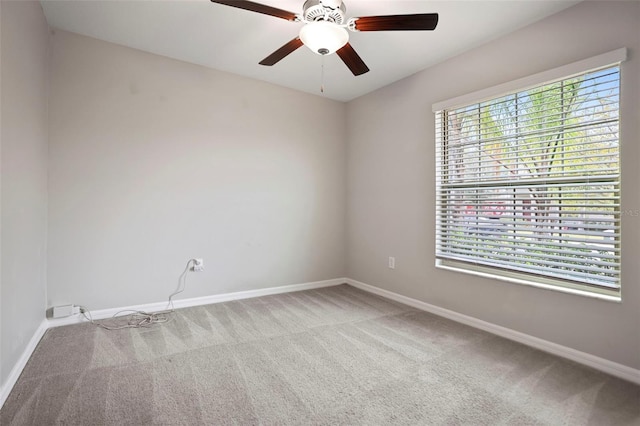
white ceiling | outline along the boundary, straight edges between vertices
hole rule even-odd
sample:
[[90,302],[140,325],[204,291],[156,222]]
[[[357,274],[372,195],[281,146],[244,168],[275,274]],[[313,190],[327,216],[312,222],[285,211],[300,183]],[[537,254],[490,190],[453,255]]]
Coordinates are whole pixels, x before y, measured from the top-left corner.
[[[295,37],[303,24],[213,3],[208,0],[67,1],[46,0],[41,2],[50,27],[81,34],[165,56],[343,101],[348,101],[379,88],[576,4],[580,0],[456,1],[394,0],[344,0],[348,17],[439,12],[439,22],[435,31],[350,32],[350,43],[370,68],[368,73],[355,77],[335,54],[323,58],[303,46],[272,67],[260,66],[258,62]],[[304,0],[258,0],[258,2],[300,14]],[[324,94],[320,93],[322,60],[324,60]]]

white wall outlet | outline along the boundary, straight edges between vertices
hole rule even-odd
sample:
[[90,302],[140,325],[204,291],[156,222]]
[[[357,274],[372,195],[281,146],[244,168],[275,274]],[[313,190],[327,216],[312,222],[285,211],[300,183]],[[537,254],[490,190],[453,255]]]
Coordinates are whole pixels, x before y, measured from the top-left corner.
[[195,272],[199,272],[204,271],[203,259],[201,258],[195,258],[193,264],[192,270]]
[[395,257],[389,257],[388,260],[388,267],[391,269],[395,269]]

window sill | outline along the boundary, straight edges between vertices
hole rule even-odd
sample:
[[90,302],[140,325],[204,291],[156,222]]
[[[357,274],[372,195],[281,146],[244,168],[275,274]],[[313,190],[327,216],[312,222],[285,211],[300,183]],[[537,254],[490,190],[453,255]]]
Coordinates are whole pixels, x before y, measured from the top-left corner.
[[530,279],[520,278],[509,274],[491,273],[473,269],[469,267],[455,265],[438,259],[435,264],[436,268],[446,270],[464,273],[471,275],[503,281],[533,287],[570,294],[584,297],[593,298],[610,302],[621,303],[621,296],[605,294],[584,290],[539,282]]

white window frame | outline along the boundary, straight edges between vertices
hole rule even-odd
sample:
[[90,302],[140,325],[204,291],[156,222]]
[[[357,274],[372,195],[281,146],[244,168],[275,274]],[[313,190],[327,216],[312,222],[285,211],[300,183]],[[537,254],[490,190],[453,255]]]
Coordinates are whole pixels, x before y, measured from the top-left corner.
[[[621,48],[603,54],[506,83],[436,103],[432,107],[433,112],[436,119],[436,163],[442,160],[438,158],[439,148],[444,142],[441,129],[438,124],[438,117],[442,112],[498,98],[515,92],[519,92],[544,85],[606,67],[620,65],[627,57],[627,48]],[[449,270],[521,284],[613,301],[621,301],[620,289],[612,290],[592,286],[569,283],[563,280],[502,269],[496,267],[457,261],[445,258],[436,258],[436,267]],[[436,227],[440,226],[438,206],[436,208]],[[440,193],[440,189],[436,187],[436,193]],[[436,246],[439,238],[436,234]]]

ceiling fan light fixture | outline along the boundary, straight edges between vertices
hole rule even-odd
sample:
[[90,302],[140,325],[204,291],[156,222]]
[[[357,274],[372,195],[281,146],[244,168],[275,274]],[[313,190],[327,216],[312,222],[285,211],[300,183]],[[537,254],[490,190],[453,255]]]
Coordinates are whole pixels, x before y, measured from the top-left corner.
[[319,55],[325,55],[333,53],[345,45],[346,45],[349,39],[349,35],[346,29],[334,23],[325,21],[311,22],[302,27],[298,36],[308,48]]

